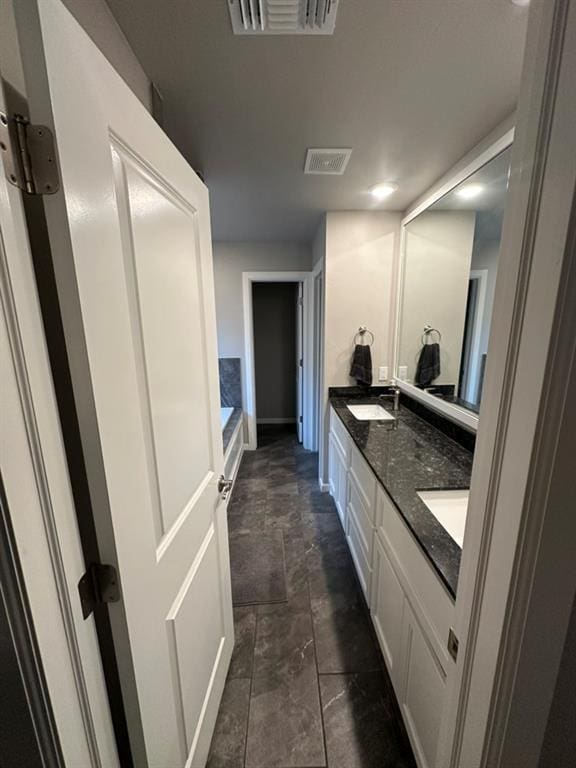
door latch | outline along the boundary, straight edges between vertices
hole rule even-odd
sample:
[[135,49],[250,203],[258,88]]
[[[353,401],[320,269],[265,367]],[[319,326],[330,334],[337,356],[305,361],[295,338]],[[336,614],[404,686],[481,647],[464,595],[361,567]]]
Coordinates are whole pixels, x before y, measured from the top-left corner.
[[120,599],[120,591],[117,573],[115,567],[111,565],[92,563],[81,578],[78,584],[78,587],[84,620],[92,614],[96,607],[107,603],[118,602]]
[[218,483],[218,491],[221,495],[221,497],[224,501],[226,499],[231,490],[233,482],[231,479],[226,479],[223,474],[219,476]]

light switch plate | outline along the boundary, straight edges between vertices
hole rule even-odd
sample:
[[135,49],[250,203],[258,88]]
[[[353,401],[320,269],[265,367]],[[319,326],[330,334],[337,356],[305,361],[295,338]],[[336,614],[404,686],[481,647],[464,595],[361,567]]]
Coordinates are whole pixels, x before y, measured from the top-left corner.
[[386,366],[380,366],[379,369],[379,373],[378,378],[379,382],[383,382],[388,380],[388,367]]
[[406,366],[399,366],[398,371],[398,378],[403,381],[407,380],[408,372],[408,367]]

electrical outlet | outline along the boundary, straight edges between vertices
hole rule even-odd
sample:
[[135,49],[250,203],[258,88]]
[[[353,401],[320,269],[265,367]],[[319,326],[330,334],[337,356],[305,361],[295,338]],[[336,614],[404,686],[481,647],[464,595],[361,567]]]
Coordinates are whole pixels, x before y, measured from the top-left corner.
[[379,382],[384,382],[388,380],[388,367],[386,366],[380,366],[379,369],[379,373],[378,378]]
[[407,380],[408,374],[408,366],[399,366],[398,371],[398,378],[403,381]]

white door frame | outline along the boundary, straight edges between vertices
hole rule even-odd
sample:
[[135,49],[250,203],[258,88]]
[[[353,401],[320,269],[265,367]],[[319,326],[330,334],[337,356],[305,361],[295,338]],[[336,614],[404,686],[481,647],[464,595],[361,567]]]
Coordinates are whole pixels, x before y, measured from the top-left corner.
[[[312,378],[312,398],[311,409],[312,439],[311,450],[319,452],[319,467],[322,467],[322,400],[324,325],[324,284],[324,273],[323,262],[321,261],[312,271],[310,281],[311,288],[310,295],[310,324],[313,361]],[[316,289],[316,282],[320,277],[321,299],[317,300]]]
[[471,269],[469,277],[471,279],[479,280],[476,304],[473,321],[472,334],[472,338],[470,346],[469,366],[466,372],[465,387],[465,397],[462,398],[470,402],[474,402],[471,398],[477,390],[478,386],[479,355],[482,336],[482,325],[484,316],[487,287],[488,269]]
[[312,360],[313,350],[309,309],[311,286],[311,272],[261,272],[242,272],[242,282],[244,325],[244,407],[248,428],[248,442],[246,446],[247,450],[255,450],[257,445],[256,399],[252,286],[256,282],[279,283],[291,282],[303,284],[303,370],[304,381],[303,392],[303,447],[309,450],[312,444],[312,430],[311,405],[313,397],[312,373]]
[[574,400],[569,397],[574,385],[576,278],[574,255],[576,247],[576,135],[576,106],[573,95],[573,74],[576,69],[576,0],[539,1],[531,5],[525,60],[501,250],[503,269],[499,270],[461,568],[456,602],[455,631],[461,642],[456,666],[449,673],[436,768],[537,767],[576,589],[576,565],[572,548],[576,535],[576,519],[567,512],[573,502],[573,466],[565,467],[574,454],[574,431],[567,435],[570,419],[574,420]]
[[[0,463],[18,555],[53,713],[65,764],[98,768],[114,768],[119,765],[96,631],[94,617],[83,620],[77,586],[85,567],[46,345],[20,190],[8,184],[2,174],[0,178],[0,352],[2,376],[2,428],[0,432]],[[0,110],[6,109],[0,87]]]

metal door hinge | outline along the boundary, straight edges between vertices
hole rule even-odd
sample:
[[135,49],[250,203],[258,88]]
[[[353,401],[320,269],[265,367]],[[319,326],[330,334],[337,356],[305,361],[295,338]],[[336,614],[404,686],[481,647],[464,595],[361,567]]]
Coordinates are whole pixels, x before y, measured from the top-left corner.
[[301,416],[303,415],[299,416],[299,423],[303,423],[303,416]]
[[99,564],[93,563],[89,567],[78,583],[78,589],[80,597],[84,619],[88,618],[97,606],[113,602],[118,602],[120,599],[120,591],[116,569],[111,565]]
[[299,366],[302,367],[303,367],[303,360],[301,357],[299,360]]
[[6,177],[10,183],[29,194],[36,195],[53,194],[58,191],[60,184],[52,132],[45,126],[31,124],[26,117],[17,114],[12,117],[0,112],[0,149]]
[[459,641],[452,628],[450,628],[449,633],[447,647],[451,657],[455,661],[457,660]]
[[298,306],[303,307],[303,297],[298,297]]

